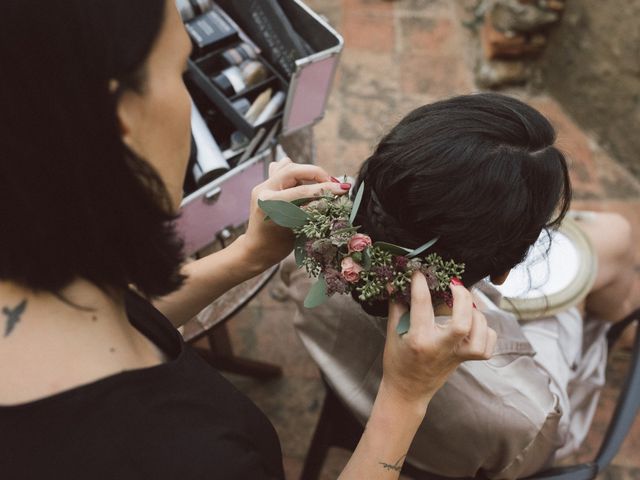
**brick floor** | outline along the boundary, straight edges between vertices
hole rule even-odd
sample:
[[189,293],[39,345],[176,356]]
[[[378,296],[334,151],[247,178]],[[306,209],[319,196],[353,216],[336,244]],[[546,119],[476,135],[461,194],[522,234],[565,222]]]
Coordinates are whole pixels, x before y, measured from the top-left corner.
[[[439,98],[475,90],[468,58],[472,46],[459,15],[462,3],[439,0],[307,0],[309,5],[327,18],[345,36],[346,46],[326,117],[315,129],[318,163],[334,174],[355,173],[384,131],[412,108]],[[238,353],[283,365],[284,377],[266,383],[233,376],[233,381],[254,400],[270,417],[280,434],[288,479],[297,479],[318,415],[323,395],[317,369],[302,347],[291,326],[292,304],[273,301],[268,288],[230,323],[231,334]],[[509,92],[529,102],[550,117],[559,132],[558,144],[569,155],[576,200],[574,207],[619,212],[632,222],[635,240],[640,242],[640,183],[595,143],[590,135],[579,127],[567,114],[558,101],[546,95],[515,90]],[[611,357],[607,385],[590,435],[577,459],[586,460],[593,457],[609,419],[628,359],[628,354],[616,351]],[[640,419],[636,421],[621,451],[603,477],[619,479],[640,479]],[[348,455],[344,452],[332,451],[322,479],[336,478]],[[635,289],[640,296],[640,279]]]

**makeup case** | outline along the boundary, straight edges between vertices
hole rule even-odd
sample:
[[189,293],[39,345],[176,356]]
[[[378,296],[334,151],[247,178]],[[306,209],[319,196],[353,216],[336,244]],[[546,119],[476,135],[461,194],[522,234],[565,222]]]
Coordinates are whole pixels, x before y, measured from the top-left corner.
[[[221,231],[239,226],[248,220],[252,188],[267,178],[268,164],[276,159],[282,137],[322,120],[343,43],[341,36],[324,20],[299,0],[179,0],[177,4],[194,45],[185,80],[194,103],[192,116],[193,150],[184,187],[185,193],[176,227],[185,241],[185,254],[191,255],[213,242]],[[261,107],[260,115],[252,116],[251,108],[258,112]]]

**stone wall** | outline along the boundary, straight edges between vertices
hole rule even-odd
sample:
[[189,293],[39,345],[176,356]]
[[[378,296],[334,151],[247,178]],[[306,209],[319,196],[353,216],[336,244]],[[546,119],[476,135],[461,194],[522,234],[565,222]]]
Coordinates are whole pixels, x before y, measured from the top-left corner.
[[479,42],[479,51],[474,70],[476,82],[482,88],[499,88],[510,85],[526,83],[530,80],[533,62],[546,47],[548,34],[553,25],[560,21],[565,5],[565,0],[476,0],[475,6],[466,9],[473,14],[463,22],[477,35]]
[[576,119],[582,126],[595,132],[601,144],[640,179],[640,0],[567,0],[563,20],[552,29],[548,38],[547,47],[538,62],[540,86],[550,91]]

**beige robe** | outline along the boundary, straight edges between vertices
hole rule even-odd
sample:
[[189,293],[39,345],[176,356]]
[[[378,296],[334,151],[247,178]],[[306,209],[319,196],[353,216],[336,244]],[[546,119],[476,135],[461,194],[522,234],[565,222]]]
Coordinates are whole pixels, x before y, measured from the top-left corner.
[[[581,399],[589,399],[587,407],[575,413],[580,425],[577,436],[572,434],[568,410],[571,406],[566,385],[556,379],[546,370],[551,367],[535,362],[536,353],[516,318],[494,306],[483,310],[491,327],[497,331],[498,339],[494,357],[490,360],[465,362],[451,376],[448,381],[432,400],[425,419],[417,433],[408,456],[412,464],[440,475],[452,477],[470,477],[481,474],[491,478],[513,478],[526,476],[550,465],[554,460],[556,451],[569,443],[579,445],[581,430],[585,433],[592,416],[598,394],[582,392]],[[298,311],[294,324],[305,346],[332,388],[363,425],[370,414],[382,374],[382,357],[386,328],[386,319],[367,315],[350,296],[335,295],[324,304],[311,310],[303,307],[302,303],[313,281],[304,271],[295,269],[295,264],[290,260],[283,266],[283,278],[288,285],[291,298],[298,304]],[[480,300],[491,307],[491,299],[479,292],[475,292]],[[601,360],[592,364],[599,366],[603,377],[604,369]],[[558,371],[563,372],[570,366],[556,365]],[[599,388],[604,378],[593,383]],[[436,321],[446,321],[447,317],[437,317]],[[559,347],[547,346],[550,352]],[[575,343],[575,339],[565,339]]]

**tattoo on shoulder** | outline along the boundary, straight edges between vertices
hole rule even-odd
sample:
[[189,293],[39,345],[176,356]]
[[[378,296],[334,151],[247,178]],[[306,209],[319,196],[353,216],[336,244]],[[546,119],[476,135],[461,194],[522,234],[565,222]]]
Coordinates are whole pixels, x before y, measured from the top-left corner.
[[406,453],[396,461],[395,464],[390,464],[383,462],[379,462],[380,465],[386,470],[399,472],[402,470],[402,466],[403,462],[406,457]]
[[6,316],[6,323],[5,328],[4,337],[8,337],[12,332],[19,321],[26,308],[27,304],[27,300],[26,299],[16,306],[17,307],[11,308],[5,305],[2,309],[2,313]]

